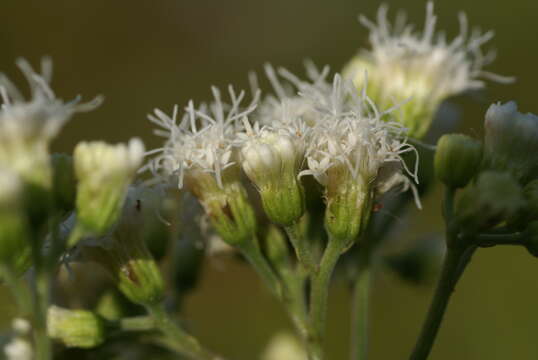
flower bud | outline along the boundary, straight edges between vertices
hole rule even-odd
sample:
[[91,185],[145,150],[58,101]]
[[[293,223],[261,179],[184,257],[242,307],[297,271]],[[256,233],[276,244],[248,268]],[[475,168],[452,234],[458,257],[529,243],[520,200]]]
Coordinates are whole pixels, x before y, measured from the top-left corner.
[[28,231],[28,222],[23,209],[24,208],[22,190],[22,185],[18,177],[10,171],[0,168],[0,263],[6,266],[17,275],[24,273],[31,266],[31,249]]
[[265,239],[266,253],[268,258],[270,262],[273,266],[277,270],[291,267],[291,262],[290,249],[289,249],[286,237],[283,234],[275,225],[271,225],[268,230]]
[[486,114],[485,119],[485,137],[484,141],[485,151],[485,163],[486,167],[491,169],[510,172],[520,183],[525,184],[531,180],[538,177],[538,161],[536,161],[536,155],[538,152],[538,116],[529,113],[525,114],[519,113],[515,102],[509,102],[502,105],[500,103],[491,105]]
[[107,233],[117,220],[121,213],[122,205],[129,185],[132,181],[136,171],[140,167],[144,154],[144,144],[138,139],[131,139],[128,144],[111,145],[101,142],[79,143],[75,149],[74,156],[75,172],[79,183],[76,201],[77,211],[77,228],[86,234],[101,236]]
[[101,265],[108,271],[119,290],[131,301],[138,304],[148,306],[154,305],[161,301],[164,295],[164,283],[157,264],[146,246],[147,226],[151,212],[142,209],[151,209],[150,205],[158,202],[146,200],[153,196],[160,196],[160,193],[142,186],[133,187],[129,189],[120,218],[112,233],[102,238],[85,240],[81,242],[80,248],[83,255],[87,260],[95,261]]
[[485,171],[479,175],[476,183],[465,188],[456,206],[456,220],[465,231],[474,232],[486,229],[492,227],[518,213],[523,207],[525,203],[521,186],[517,182],[510,174],[491,171]]
[[292,225],[303,215],[305,207],[304,200],[304,190],[297,178],[300,165],[304,157],[304,148],[298,142],[293,140],[290,136],[262,130],[258,138],[253,138],[244,145],[241,151],[243,160],[242,164],[244,171],[259,191],[264,209],[271,222],[284,226]]
[[345,168],[341,166],[336,166],[328,170],[327,197],[327,205],[325,213],[325,226],[327,231],[332,238],[346,243],[345,247],[351,246],[368,223],[373,202],[373,192],[368,184],[362,181],[362,178],[353,179]]
[[434,162],[436,175],[445,185],[451,188],[460,188],[466,186],[467,184],[476,173],[480,164],[482,156],[481,144],[468,136],[460,134],[448,134],[441,137],[438,142]]
[[48,310],[47,317],[47,332],[50,337],[61,342],[67,347],[86,348],[92,348],[101,345],[105,340],[105,329],[104,320],[96,314],[90,311],[84,310],[71,310],[52,305]]
[[77,183],[74,171],[73,160],[71,156],[64,154],[53,154],[52,157],[53,179],[53,194],[56,207],[65,212],[69,212],[75,208],[75,204]]
[[248,199],[244,186],[240,183],[240,179],[235,168],[227,168],[222,175],[222,184],[219,186],[214,176],[206,172],[191,169],[185,176],[185,185],[197,198],[203,207],[205,212],[209,217],[213,226],[223,240],[230,245],[235,246],[241,245],[252,239],[256,229],[256,219],[254,211]]

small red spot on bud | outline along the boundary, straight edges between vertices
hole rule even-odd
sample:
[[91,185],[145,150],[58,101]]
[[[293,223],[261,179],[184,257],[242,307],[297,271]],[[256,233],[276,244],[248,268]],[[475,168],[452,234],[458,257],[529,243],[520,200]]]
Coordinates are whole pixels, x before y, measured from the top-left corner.
[[376,203],[373,205],[372,212],[378,212],[383,208],[383,204],[379,203]]

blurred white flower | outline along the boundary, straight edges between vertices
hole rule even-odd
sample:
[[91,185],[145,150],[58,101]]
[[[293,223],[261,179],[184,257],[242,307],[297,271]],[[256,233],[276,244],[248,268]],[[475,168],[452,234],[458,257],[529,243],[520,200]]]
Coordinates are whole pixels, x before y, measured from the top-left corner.
[[493,31],[482,33],[478,29],[469,32],[467,19],[464,13],[459,14],[460,32],[453,40],[447,42],[446,35],[443,31],[436,32],[437,17],[434,13],[434,2],[428,1],[425,22],[423,31],[416,31],[414,25],[406,23],[405,13],[399,12],[393,25],[387,18],[388,7],[384,5],[379,8],[376,23],[361,15],[360,22],[370,30],[369,38],[372,49],[361,49],[358,55],[351,60],[344,70],[344,77],[352,79],[359,89],[363,86],[362,72],[368,71],[370,82],[368,94],[381,108],[390,107],[395,101],[399,102],[411,98],[410,102],[402,107],[400,119],[410,130],[410,136],[420,138],[428,129],[433,115],[441,101],[448,97],[465,91],[484,87],[484,78],[500,82],[512,82],[512,78],[499,76],[482,70],[495,59],[495,52],[483,53],[482,46],[494,37]]

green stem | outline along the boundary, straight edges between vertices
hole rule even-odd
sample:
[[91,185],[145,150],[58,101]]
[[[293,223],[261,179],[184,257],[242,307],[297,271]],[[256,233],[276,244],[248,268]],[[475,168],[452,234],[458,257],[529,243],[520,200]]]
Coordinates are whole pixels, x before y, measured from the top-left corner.
[[154,330],[156,326],[155,318],[151,316],[137,316],[133,317],[123,318],[112,325],[122,331],[145,331]]
[[307,340],[308,333],[307,316],[308,316],[306,303],[305,288],[305,282],[307,278],[305,270],[301,265],[296,271],[285,267],[280,272],[281,276],[285,286],[282,301],[296,329],[303,339]]
[[245,257],[253,267],[258,274],[267,285],[275,296],[280,300],[282,299],[283,293],[282,285],[279,278],[277,277],[267,260],[262,253],[257,239],[255,236],[252,240],[241,246],[239,248]]
[[302,230],[300,222],[296,222],[289,226],[285,226],[284,228],[289,239],[292,244],[296,254],[297,258],[302,266],[306,268],[309,273],[316,272],[318,266],[316,262],[310,247],[310,244],[307,242]]
[[310,309],[311,331],[309,338],[311,352],[309,356],[311,360],[319,360],[323,359],[323,351],[322,349],[326,324],[327,305],[328,301],[328,295],[331,277],[338,260],[340,256],[345,249],[346,242],[334,239],[329,239],[320,264],[319,271],[313,275],[311,283]]
[[371,279],[371,267],[368,259],[365,259],[359,266],[358,273],[353,286],[352,307],[351,350],[351,360],[366,360],[368,357],[368,330],[369,308],[369,302]]
[[156,305],[154,306],[148,306],[147,309],[154,320],[156,326],[166,337],[165,343],[172,344],[175,351],[194,360],[223,360],[223,358],[203,348],[197,340],[179,327],[170,317],[161,305]]
[[435,291],[433,299],[424,324],[419,337],[412,354],[409,359],[412,360],[424,360],[428,357],[434,342],[444,315],[447,308],[450,297],[454,290],[457,281],[462,272],[462,257],[465,252],[464,250],[448,248],[444,262],[441,275]]
[[476,237],[477,242],[480,247],[489,247],[497,245],[525,245],[523,241],[524,237],[522,233],[513,233],[511,234],[481,234]]

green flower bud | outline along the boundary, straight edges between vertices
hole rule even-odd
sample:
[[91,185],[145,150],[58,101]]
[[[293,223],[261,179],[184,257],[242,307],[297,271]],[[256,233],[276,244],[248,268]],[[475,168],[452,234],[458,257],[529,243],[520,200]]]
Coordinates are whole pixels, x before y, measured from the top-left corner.
[[85,310],[72,310],[63,308],[56,306],[51,306],[48,311],[47,316],[47,332],[50,337],[63,343],[66,347],[87,348],[92,348],[101,345],[105,340],[105,327],[104,320],[93,312]]
[[[156,202],[146,200],[153,196],[159,197],[162,193],[140,186],[129,189],[120,219],[111,234],[103,238],[83,240],[80,246],[82,254],[86,259],[94,261],[102,265],[111,275],[119,290],[131,301],[138,304],[148,306],[154,305],[160,302],[164,295],[164,283],[159,268],[148,249],[146,245],[146,229],[151,212],[151,205]],[[154,217],[158,216],[153,212]]]
[[75,206],[76,193],[77,183],[74,171],[73,160],[71,156],[64,154],[53,154],[52,157],[53,179],[53,194],[56,207],[66,212],[73,210]]
[[271,225],[268,229],[265,239],[266,253],[269,260],[275,269],[290,268],[291,266],[291,261],[290,250],[288,246],[288,242],[286,238],[282,232],[275,226]]
[[[242,158],[242,166],[249,179],[254,183],[260,194],[264,210],[271,221],[282,226],[289,226],[298,221],[305,211],[304,189],[298,180],[299,169],[304,157],[304,145],[301,139],[269,131],[263,130],[255,137],[252,133],[241,150]],[[251,131],[250,125],[246,124]]]
[[4,169],[0,169],[0,263],[7,267],[17,275],[24,273],[31,266],[31,249],[28,231],[28,222],[23,207],[22,185],[18,177],[14,174]]
[[453,188],[460,188],[466,186],[478,170],[482,156],[481,144],[468,136],[460,134],[448,134],[441,137],[438,142],[434,160],[436,176],[447,186]]
[[229,168],[222,173],[220,186],[215,177],[211,174],[200,170],[192,169],[185,175],[185,186],[192,192],[202,205],[206,213],[209,217],[213,226],[223,240],[230,245],[235,246],[239,246],[244,244],[252,239],[256,230],[256,219],[254,211],[248,199],[246,190],[242,184],[235,168]]
[[345,167],[336,167],[329,169],[326,197],[327,204],[325,214],[325,227],[331,238],[340,241],[345,242],[344,248],[351,246],[368,223],[373,203],[373,192],[370,188],[370,185],[362,181],[362,178],[353,179]]
[[538,178],[538,162],[535,157],[538,152],[538,116],[529,113],[525,114],[519,113],[515,102],[509,102],[502,105],[500,103],[491,105],[486,114],[485,119],[485,137],[484,141],[485,149],[485,164],[487,168],[502,171],[509,171],[520,183],[525,184],[531,180]]
[[[121,213],[122,206],[128,186],[132,181],[136,171],[140,167],[144,154],[144,144],[138,139],[131,139],[128,145],[121,144],[113,146],[102,142],[79,143],[75,149],[74,156],[75,172],[79,183],[76,201],[77,213],[77,231],[90,235],[101,236],[107,233],[118,219]],[[76,238],[72,237],[69,245],[74,245]]]
[[494,226],[516,214],[524,207],[525,203],[522,188],[510,174],[491,171],[487,171],[480,174],[475,184],[473,184],[465,188],[457,204],[456,211],[456,220],[465,231],[474,232],[486,229]]

